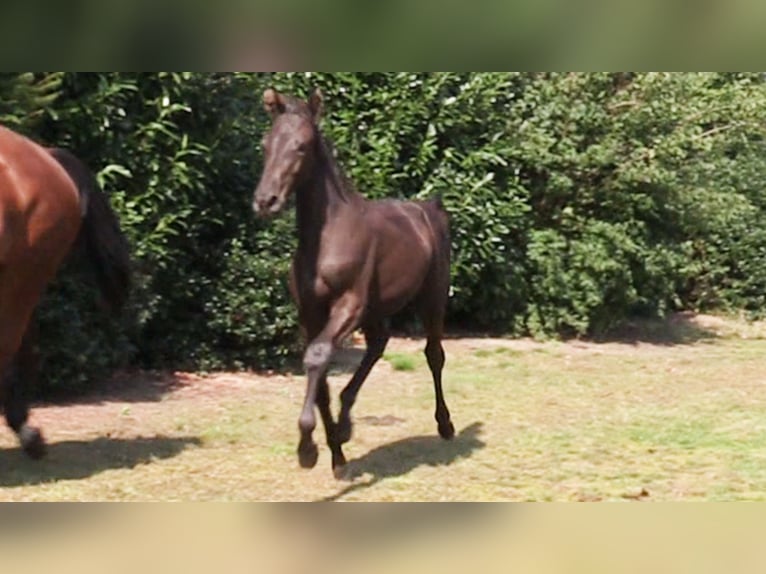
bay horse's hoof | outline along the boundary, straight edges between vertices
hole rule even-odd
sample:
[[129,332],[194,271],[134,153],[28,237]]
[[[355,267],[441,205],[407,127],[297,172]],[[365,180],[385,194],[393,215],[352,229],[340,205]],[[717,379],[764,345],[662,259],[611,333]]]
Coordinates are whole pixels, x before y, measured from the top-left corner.
[[34,460],[38,460],[44,457],[46,453],[46,446],[40,430],[34,427],[24,426],[19,433],[19,438],[22,448],[28,457]]
[[318,448],[316,444],[312,442],[301,441],[299,445],[298,451],[299,463],[302,468],[307,469],[311,469],[316,466],[318,459]]
[[438,429],[439,435],[445,440],[449,440],[453,439],[455,434],[455,430],[453,425],[451,421],[449,421],[445,424],[439,424]]

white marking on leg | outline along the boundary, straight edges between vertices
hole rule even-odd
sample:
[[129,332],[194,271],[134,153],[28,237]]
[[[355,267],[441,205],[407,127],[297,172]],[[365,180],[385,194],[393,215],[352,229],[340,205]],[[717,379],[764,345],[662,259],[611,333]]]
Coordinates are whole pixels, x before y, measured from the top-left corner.
[[304,357],[304,366],[309,369],[314,368],[318,368],[324,366],[330,359],[332,351],[332,345],[328,342],[317,342],[309,344]]

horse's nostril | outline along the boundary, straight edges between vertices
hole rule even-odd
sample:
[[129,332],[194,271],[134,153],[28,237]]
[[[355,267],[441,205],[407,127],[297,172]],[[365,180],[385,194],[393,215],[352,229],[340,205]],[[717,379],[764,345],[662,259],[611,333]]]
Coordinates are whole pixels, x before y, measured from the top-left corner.
[[267,196],[262,196],[257,193],[253,203],[253,209],[256,215],[260,216],[261,215],[273,214],[277,212],[279,208],[280,199],[278,194],[275,194]]

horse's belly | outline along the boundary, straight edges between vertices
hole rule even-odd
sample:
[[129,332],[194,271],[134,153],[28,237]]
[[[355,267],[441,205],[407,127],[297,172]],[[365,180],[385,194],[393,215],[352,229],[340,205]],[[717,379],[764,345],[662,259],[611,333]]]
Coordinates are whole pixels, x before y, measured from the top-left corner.
[[370,302],[378,313],[385,315],[389,315],[399,311],[417,296],[421,289],[429,268],[429,261],[413,261],[412,264],[397,270],[389,267],[385,272],[377,274],[377,283],[371,294],[372,298]]

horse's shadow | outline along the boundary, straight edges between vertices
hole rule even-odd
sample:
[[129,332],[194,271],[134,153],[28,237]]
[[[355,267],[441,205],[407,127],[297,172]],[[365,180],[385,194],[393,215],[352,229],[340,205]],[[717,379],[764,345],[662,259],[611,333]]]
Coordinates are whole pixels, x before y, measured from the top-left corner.
[[422,466],[446,466],[462,458],[470,457],[476,451],[487,445],[479,438],[483,424],[477,421],[462,430],[450,441],[445,441],[437,436],[417,436],[393,442],[374,449],[361,457],[348,462],[345,479],[353,480],[368,474],[373,476],[364,482],[350,484],[335,494],[321,499],[326,502],[339,500],[351,493],[371,487],[384,480],[405,475]]
[[198,446],[202,443],[198,437],[157,437],[122,439],[101,437],[91,441],[67,441],[57,442],[47,445],[47,456],[41,461],[30,461],[19,448],[0,450],[0,487],[15,487],[41,484],[61,480],[71,480],[84,479],[108,470],[119,469],[128,469],[157,460],[173,458],[190,446]]

